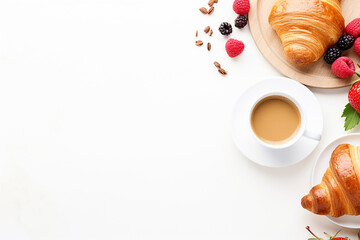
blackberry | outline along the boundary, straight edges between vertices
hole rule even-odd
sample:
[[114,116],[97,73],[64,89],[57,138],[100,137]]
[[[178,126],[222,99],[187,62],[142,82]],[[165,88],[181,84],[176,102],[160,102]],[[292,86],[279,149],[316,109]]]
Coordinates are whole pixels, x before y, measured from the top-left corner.
[[331,64],[337,59],[340,57],[341,57],[341,52],[339,48],[335,47],[330,47],[326,52],[324,56],[324,59],[326,63]]
[[248,23],[248,19],[246,15],[239,15],[235,20],[235,27],[239,28],[240,29],[244,28],[247,24]]
[[340,37],[337,43],[337,45],[340,49],[341,50],[347,50],[351,48],[354,44],[355,40],[355,37],[351,35],[345,34],[341,37]]
[[222,23],[221,24],[219,28],[220,33],[223,35],[228,35],[232,33],[232,27],[230,23],[224,22]]

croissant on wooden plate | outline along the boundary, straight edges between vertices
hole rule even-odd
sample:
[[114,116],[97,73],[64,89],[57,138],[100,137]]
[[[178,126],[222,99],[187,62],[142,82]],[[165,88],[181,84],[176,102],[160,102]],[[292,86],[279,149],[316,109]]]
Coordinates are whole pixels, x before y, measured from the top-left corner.
[[323,215],[329,215],[335,217],[339,217],[345,215],[360,215],[360,147],[356,147],[349,144],[341,144],[333,152],[330,160],[329,167],[325,173],[320,184],[313,187],[308,194],[302,198],[301,203],[304,208],[316,214]]
[[278,0],[274,5],[269,16],[269,22],[272,27],[280,38],[282,42],[285,54],[289,62],[297,66],[305,66],[318,60],[330,46],[336,43],[343,33],[344,29],[344,19],[342,15],[340,6],[341,0]]

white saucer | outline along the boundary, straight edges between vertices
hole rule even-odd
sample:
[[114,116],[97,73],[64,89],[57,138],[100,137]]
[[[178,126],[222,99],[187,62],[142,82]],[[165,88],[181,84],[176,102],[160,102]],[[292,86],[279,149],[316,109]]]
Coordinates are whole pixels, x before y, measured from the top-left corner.
[[[329,166],[329,163],[331,155],[334,150],[338,145],[346,143],[358,146],[360,146],[360,133],[354,133],[337,138],[328,145],[325,148],[320,154],[314,166],[311,183],[312,183],[312,187],[320,183],[322,179],[325,172]],[[357,229],[360,229],[360,216],[344,216],[337,218],[330,217],[326,216],[330,221],[342,227]]]
[[288,148],[279,150],[268,149],[259,143],[251,132],[252,130],[249,119],[251,108],[259,97],[271,92],[275,92],[284,91],[293,97],[303,109],[305,116],[306,114],[307,130],[322,135],[323,124],[323,120],[321,108],[317,100],[313,94],[309,89],[297,82],[288,78],[278,77],[265,80],[258,83],[246,90],[238,100],[233,113],[232,126],[232,135],[236,145],[241,152],[249,159],[258,164],[269,167],[281,167],[293,165],[306,158],[315,148],[318,145],[319,141],[303,137],[296,143]]

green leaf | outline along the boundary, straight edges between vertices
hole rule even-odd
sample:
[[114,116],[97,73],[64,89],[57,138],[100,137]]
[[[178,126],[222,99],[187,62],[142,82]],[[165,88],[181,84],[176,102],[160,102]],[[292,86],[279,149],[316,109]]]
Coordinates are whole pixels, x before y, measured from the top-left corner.
[[359,124],[360,118],[360,114],[356,112],[354,108],[349,104],[348,103],[345,107],[345,108],[341,117],[345,118],[345,122],[344,125],[345,131],[347,131],[353,128],[357,125]]
[[359,240],[360,240],[360,233],[359,231],[357,235]]
[[356,72],[355,73],[359,78],[360,76],[360,74]]
[[310,238],[307,240],[319,240],[315,238],[314,238]]
[[358,64],[357,65],[360,69],[360,64]]

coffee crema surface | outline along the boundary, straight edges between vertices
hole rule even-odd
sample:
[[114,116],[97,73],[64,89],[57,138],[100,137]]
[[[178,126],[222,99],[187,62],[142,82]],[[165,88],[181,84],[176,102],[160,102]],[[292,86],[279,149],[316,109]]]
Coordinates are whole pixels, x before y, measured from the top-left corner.
[[281,96],[273,95],[275,96],[270,96],[263,99],[254,107],[251,117],[251,122],[252,128],[257,137],[264,142],[270,144],[276,145],[283,144],[291,140],[296,134],[300,128],[301,124],[301,115],[299,110],[295,104],[290,100],[285,97]]

